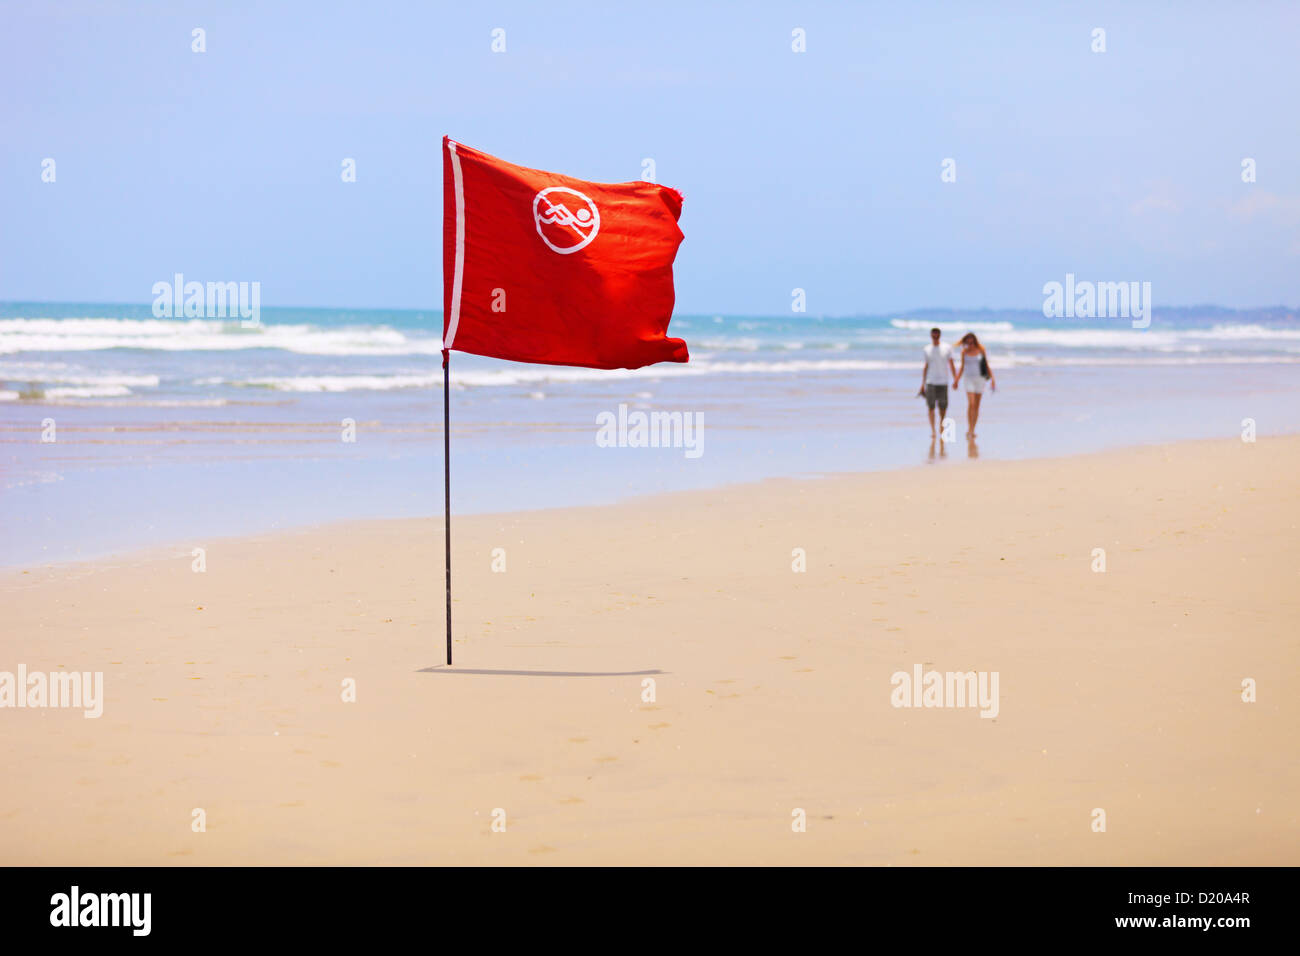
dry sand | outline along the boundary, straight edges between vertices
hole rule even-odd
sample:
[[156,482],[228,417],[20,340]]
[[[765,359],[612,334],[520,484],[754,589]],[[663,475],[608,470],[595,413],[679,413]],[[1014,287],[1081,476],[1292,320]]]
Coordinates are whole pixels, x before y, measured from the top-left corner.
[[[590,508],[455,519],[457,666],[443,668],[442,526],[439,520],[355,523],[256,538],[194,542],[161,553],[0,574],[0,669],[104,671],[106,704],[99,720],[63,709],[0,709],[0,862],[8,864],[842,863],[847,864],[1300,864],[1300,536],[1300,438],[1173,445],[1051,461],[947,463],[900,472],[757,484]],[[890,675],[914,666],[999,672],[999,716],[985,720],[974,710],[893,708]],[[192,572],[191,546],[206,547],[206,573]],[[792,573],[792,549],[806,549],[807,572]],[[1242,679],[1257,681],[1258,702],[1242,702]],[[491,571],[493,548],[505,548],[506,572]],[[1093,572],[1093,548],[1105,548],[1107,572]],[[1106,833],[1092,831],[1093,808],[1106,810]],[[792,831],[794,809],[807,811],[807,832]],[[206,811],[206,833],[191,829],[195,807]],[[356,680],[356,703],[340,699],[347,678]],[[645,677],[655,680],[655,703],[642,702]],[[491,830],[495,808],[505,811],[505,833]]]

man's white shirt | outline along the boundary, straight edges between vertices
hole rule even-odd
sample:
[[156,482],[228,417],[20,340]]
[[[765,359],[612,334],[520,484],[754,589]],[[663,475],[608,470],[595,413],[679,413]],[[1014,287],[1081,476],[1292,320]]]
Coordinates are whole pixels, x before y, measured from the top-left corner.
[[940,343],[937,347],[932,344],[924,346],[924,353],[926,366],[925,385],[948,385],[951,379],[948,364],[951,360],[952,352],[952,347],[945,343]]

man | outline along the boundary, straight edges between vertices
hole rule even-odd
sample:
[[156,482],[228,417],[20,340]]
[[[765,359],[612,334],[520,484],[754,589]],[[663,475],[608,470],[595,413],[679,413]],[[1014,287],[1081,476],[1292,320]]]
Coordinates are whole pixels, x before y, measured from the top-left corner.
[[[923,394],[926,402],[932,438],[935,434],[935,409],[937,404],[939,411],[940,427],[945,416],[948,402],[948,392],[949,372],[953,381],[958,377],[952,357],[951,346],[941,343],[941,330],[933,327],[930,331],[931,344],[924,348],[924,358],[922,386],[918,394]],[[943,367],[946,362],[947,370]]]

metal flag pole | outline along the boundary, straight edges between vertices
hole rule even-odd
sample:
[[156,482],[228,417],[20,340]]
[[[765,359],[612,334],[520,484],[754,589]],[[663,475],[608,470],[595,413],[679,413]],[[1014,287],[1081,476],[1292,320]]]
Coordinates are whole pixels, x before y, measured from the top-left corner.
[[446,584],[446,662],[449,667],[452,663],[452,596],[451,587],[450,472],[449,409],[449,350],[443,350],[444,390],[444,476],[445,498],[445,562]]

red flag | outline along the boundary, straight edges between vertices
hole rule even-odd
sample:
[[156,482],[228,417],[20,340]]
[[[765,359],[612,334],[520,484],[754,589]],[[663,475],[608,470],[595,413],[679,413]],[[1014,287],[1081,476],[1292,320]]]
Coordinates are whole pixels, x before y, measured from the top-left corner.
[[674,303],[672,264],[683,235],[677,224],[683,200],[676,190],[648,182],[594,183],[512,164],[444,138],[444,348],[522,362],[606,368],[636,368],[663,361],[687,362],[686,342],[666,335]]

